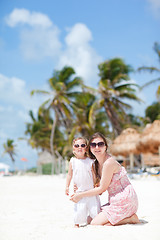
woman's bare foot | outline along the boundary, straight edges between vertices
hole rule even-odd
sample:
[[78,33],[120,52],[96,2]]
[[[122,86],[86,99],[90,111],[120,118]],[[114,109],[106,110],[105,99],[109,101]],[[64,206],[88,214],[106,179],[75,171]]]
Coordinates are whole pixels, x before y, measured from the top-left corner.
[[103,225],[105,226],[114,226],[109,222],[105,224]]
[[140,223],[140,222],[136,214],[135,214],[130,217],[126,218],[115,224],[116,225],[129,224],[136,224]]
[[130,219],[131,223],[134,224],[140,223],[140,220],[139,220],[137,215],[135,214],[131,216]]

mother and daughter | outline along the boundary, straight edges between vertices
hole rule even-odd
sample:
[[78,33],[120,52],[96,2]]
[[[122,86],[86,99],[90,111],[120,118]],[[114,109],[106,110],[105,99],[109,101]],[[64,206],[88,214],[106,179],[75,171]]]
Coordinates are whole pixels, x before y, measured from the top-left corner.
[[[65,193],[69,196],[69,188],[72,178],[75,185],[76,191],[70,198],[75,203],[74,208],[74,219],[75,227],[77,227],[88,224],[95,225],[104,225],[108,226],[126,224],[134,224],[140,222],[136,214],[138,207],[138,201],[136,193],[127,176],[126,170],[109,154],[107,152],[108,147],[106,139],[101,133],[95,133],[90,139],[88,143],[86,139],[81,137],[73,140],[73,153],[75,157],[72,157],[69,164],[69,170],[67,176]],[[100,201],[99,196],[107,190],[108,192],[108,202],[105,206],[100,206]]]

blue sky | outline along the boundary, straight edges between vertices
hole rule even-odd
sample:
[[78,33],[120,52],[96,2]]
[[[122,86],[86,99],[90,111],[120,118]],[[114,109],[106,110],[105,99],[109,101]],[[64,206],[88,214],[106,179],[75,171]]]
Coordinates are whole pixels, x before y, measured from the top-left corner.
[[[11,161],[7,155],[2,155],[3,151],[3,144],[8,138],[16,140],[17,148],[16,164],[19,169],[24,167],[20,159],[24,157],[28,159],[27,167],[29,168],[36,165],[37,157],[37,151],[32,149],[23,141],[17,141],[18,137],[24,137],[25,123],[30,120],[28,113],[31,108],[35,114],[39,106],[45,99],[38,96],[30,97],[30,91],[34,89],[48,89],[47,81],[52,75],[55,69],[59,70],[66,65],[72,66],[75,70],[77,75],[83,77],[85,83],[96,88],[98,81],[98,72],[97,65],[101,62],[110,58],[119,57],[123,58],[126,63],[131,65],[135,69],[143,65],[152,66],[158,66],[158,60],[153,48],[154,42],[160,42],[160,0],[84,0],[79,1],[71,0],[63,1],[61,0],[29,1],[19,0],[1,0],[0,3],[0,161],[8,164],[12,167]],[[156,100],[155,94],[158,83],[137,94],[144,100],[144,104],[139,104],[131,103],[133,107],[133,113],[143,116],[145,108]],[[155,75],[135,73],[131,75],[132,81],[141,85],[148,81],[158,76]]]

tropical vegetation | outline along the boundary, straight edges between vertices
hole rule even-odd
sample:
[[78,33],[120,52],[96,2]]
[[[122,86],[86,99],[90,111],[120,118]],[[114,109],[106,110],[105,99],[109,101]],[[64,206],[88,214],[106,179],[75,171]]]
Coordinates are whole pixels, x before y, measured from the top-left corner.
[[[146,123],[154,121],[156,119],[160,119],[160,109],[159,102],[154,103],[146,108],[145,117],[136,116],[131,113],[132,108],[130,104],[129,105],[130,100],[137,102],[141,101],[136,94],[139,86],[131,81],[130,74],[134,72],[133,68],[129,65],[125,63],[123,59],[119,58],[112,58],[114,59],[106,60],[98,65],[98,75],[99,79],[97,83],[97,88],[90,87],[84,84],[84,80],[79,76],[77,76],[75,70],[70,66],[65,66],[60,70],[55,70],[48,81],[49,91],[40,90],[40,89],[31,91],[31,97],[35,94],[39,94],[48,96],[48,99],[39,106],[37,115],[34,114],[32,110],[29,111],[30,121],[26,123],[25,138],[32,147],[42,151],[47,150],[52,156],[54,161],[60,155],[63,159],[67,157],[70,158],[72,154],[72,150],[71,145],[73,138],[84,135],[87,138],[95,132],[100,132],[112,139],[119,135],[124,128],[129,127],[140,128],[144,127]],[[13,162],[15,162],[14,156],[16,151],[14,141],[9,138],[4,145],[5,153],[9,154]],[[140,71],[160,72],[160,68],[143,66],[137,70]],[[160,48],[158,43],[155,42],[154,49],[160,59]],[[152,83],[160,80],[159,77],[142,86],[142,89]],[[157,91],[157,97],[160,97],[160,85]],[[48,169],[51,164],[47,164],[45,172],[48,173]]]
[[[145,87],[149,87],[148,86],[157,82],[160,81],[160,67],[150,66],[143,66],[139,68],[138,69],[139,72],[143,71],[147,72],[154,73],[158,74],[158,78],[157,76],[156,78],[151,80],[142,86],[141,85],[141,89],[144,89]],[[158,62],[160,65],[160,44],[156,42],[155,41],[154,46],[153,48],[155,52],[158,56]],[[156,92],[157,100],[160,101],[160,85],[159,85]]]
[[17,151],[16,146],[18,145],[15,144],[13,139],[7,139],[6,143],[3,144],[4,150],[3,155],[6,154],[8,154],[13,164],[15,165],[15,161],[16,149]]

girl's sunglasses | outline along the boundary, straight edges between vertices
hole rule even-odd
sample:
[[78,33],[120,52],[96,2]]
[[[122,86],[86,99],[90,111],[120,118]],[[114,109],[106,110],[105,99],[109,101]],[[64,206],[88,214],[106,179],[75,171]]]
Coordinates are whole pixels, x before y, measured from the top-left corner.
[[75,143],[74,147],[77,148],[81,147],[84,148],[86,147],[86,144],[80,144],[82,145],[76,144]]
[[95,146],[101,147],[105,146],[105,143],[103,142],[97,142],[99,143],[92,142],[91,144],[90,142],[90,147],[93,148],[97,147]]

